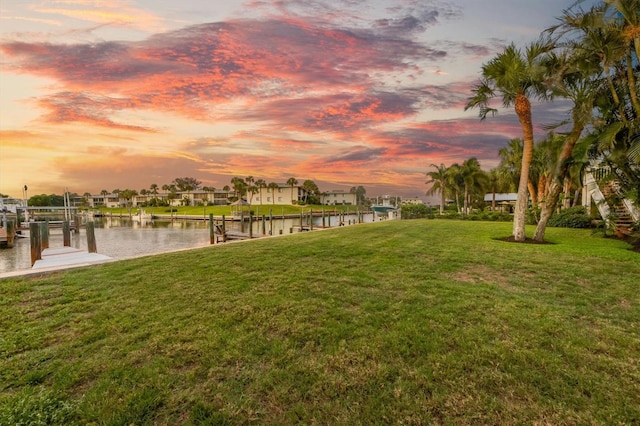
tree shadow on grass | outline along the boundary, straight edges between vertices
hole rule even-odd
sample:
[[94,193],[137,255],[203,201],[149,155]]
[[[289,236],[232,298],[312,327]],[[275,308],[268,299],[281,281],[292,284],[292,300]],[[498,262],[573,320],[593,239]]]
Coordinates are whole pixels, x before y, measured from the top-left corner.
[[556,244],[548,241],[538,241],[528,237],[527,238],[526,236],[524,241],[516,241],[513,235],[511,235],[511,236],[499,238],[494,238],[494,240],[498,240],[499,241],[515,243],[524,244],[546,245],[554,244]]

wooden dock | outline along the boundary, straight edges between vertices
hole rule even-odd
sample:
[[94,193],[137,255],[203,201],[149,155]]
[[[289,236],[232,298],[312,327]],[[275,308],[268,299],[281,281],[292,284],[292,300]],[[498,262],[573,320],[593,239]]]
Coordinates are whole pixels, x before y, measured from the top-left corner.
[[48,248],[43,250],[41,255],[42,259],[36,260],[31,269],[53,269],[72,266],[83,266],[112,260],[112,258],[108,256],[95,253],[91,253],[72,247],[59,247],[55,248]]

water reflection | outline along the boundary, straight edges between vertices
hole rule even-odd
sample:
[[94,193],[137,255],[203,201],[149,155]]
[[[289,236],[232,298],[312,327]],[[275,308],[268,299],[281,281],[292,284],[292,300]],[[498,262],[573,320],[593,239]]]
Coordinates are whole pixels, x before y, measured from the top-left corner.
[[[117,259],[189,248],[207,246],[210,242],[208,221],[200,220],[133,220],[127,217],[105,217],[94,219],[97,248],[98,253]],[[16,238],[14,248],[0,250],[0,273],[30,269],[30,240],[26,238]],[[300,218],[274,219],[272,224],[268,219],[263,223],[260,219],[252,223],[252,234],[272,233],[275,235],[299,232]],[[346,224],[359,221],[370,222],[374,219],[371,214],[367,214],[358,219],[357,215],[333,216],[324,218],[324,226],[338,226],[341,219]],[[77,249],[87,250],[86,233],[82,228],[80,234],[72,234],[71,245]],[[53,228],[50,233],[50,247],[63,247],[62,230]],[[240,231],[242,227],[239,221],[226,221],[226,228]],[[313,217],[313,227],[321,227],[323,223],[322,217]],[[248,223],[245,222],[243,231],[249,233]],[[303,225],[308,226],[306,216],[303,220]]]

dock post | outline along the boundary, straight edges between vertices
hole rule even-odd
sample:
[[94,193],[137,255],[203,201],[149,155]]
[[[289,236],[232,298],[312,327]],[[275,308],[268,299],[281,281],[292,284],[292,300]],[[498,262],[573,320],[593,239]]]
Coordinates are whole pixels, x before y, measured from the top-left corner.
[[[269,211],[270,228],[269,226],[269,235],[273,235],[273,213],[271,208]],[[283,220],[284,222],[284,217]]]
[[14,247],[15,231],[15,222],[12,220],[8,220],[6,224],[7,228],[7,247],[10,248]]
[[97,253],[96,242],[94,228],[94,221],[90,221],[85,224],[86,233],[87,237],[87,242],[88,252],[91,253]]
[[300,231],[303,231],[303,213],[301,209],[300,216]]
[[263,214],[262,217],[262,234],[265,235],[266,235],[266,215]]
[[249,237],[250,239],[253,238],[253,212],[251,211],[249,211]]
[[69,247],[71,246],[70,229],[70,224],[69,220],[65,220],[63,223],[63,243],[64,247]]
[[29,224],[30,235],[30,239],[31,259],[31,266],[33,266],[37,260],[42,259],[41,252],[42,252],[40,236],[41,236],[40,225],[34,221]]
[[49,248],[49,222],[47,218],[45,221],[40,223],[41,241],[41,246],[42,250]]
[[325,228],[325,210],[323,207],[322,212],[322,228]]
[[212,213],[210,213],[209,216],[209,228],[210,240],[210,244],[214,244],[215,242],[215,226]]
[[226,242],[226,228],[225,221],[226,223],[225,215],[222,215],[222,229],[223,233],[222,240],[224,242]]
[[310,210],[309,215],[309,227],[310,231],[313,231],[313,212],[314,211]]
[[74,217],[74,232],[75,234],[79,234],[80,232],[80,217],[77,213]]
[[243,233],[245,232],[244,215],[244,210],[241,210],[240,215],[240,223],[241,221],[240,227],[241,227],[240,231]]

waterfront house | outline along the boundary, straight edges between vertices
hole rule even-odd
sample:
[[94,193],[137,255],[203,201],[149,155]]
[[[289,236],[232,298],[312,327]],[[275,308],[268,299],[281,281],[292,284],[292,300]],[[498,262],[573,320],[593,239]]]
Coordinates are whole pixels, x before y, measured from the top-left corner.
[[307,195],[307,191],[301,186],[291,186],[283,183],[279,183],[277,188],[266,187],[258,188],[258,192],[254,194],[247,194],[247,198],[252,205],[291,204],[303,204]]
[[326,205],[353,205],[357,204],[357,194],[342,190],[333,190],[321,194],[320,199],[321,204]]
[[513,212],[517,199],[517,193],[486,193],[484,199],[485,205],[488,205],[490,209],[492,204],[495,199],[495,210],[505,212]]
[[402,197],[401,201],[401,205],[419,205],[424,204],[423,200],[421,198],[417,197]]

